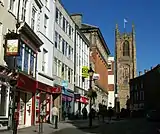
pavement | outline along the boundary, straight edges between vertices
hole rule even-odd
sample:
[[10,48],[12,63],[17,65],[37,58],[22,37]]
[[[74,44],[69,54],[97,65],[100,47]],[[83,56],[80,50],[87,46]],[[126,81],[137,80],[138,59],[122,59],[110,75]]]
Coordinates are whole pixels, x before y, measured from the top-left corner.
[[[107,118],[106,120],[105,118],[105,122],[100,121],[96,120],[93,120],[93,126],[91,129],[88,125],[89,121],[87,120],[81,120],[67,121],[59,123],[59,127],[58,129],[54,129],[53,125],[44,123],[43,129],[44,127],[44,133],[42,134],[118,134],[142,134],[160,134],[160,122],[149,122],[142,118],[137,118],[135,119],[125,119],[117,121],[113,119],[111,122],[108,122]],[[35,126],[34,126],[27,128],[18,130],[18,134],[36,134],[39,132],[34,130],[36,130]],[[7,132],[3,132],[3,134],[11,134],[11,131],[5,131]],[[37,129],[38,131],[38,126]],[[0,133],[1,134],[1,131]]]
[[[89,125],[89,121],[87,120],[77,120],[69,121],[71,120],[68,120],[58,123],[58,129],[56,129],[55,130],[54,125],[46,123],[43,123],[43,133],[46,134],[51,134],[58,131],[68,128],[77,129],[85,129],[90,128]],[[33,126],[25,128],[18,129],[18,132],[16,133],[21,134],[35,134],[39,132],[39,126],[37,125],[38,126]],[[91,129],[92,128],[96,128],[99,127],[100,124],[102,124],[102,122],[100,123],[101,122],[97,120],[93,120],[92,125]],[[14,132],[10,131],[5,131],[1,132],[0,130],[0,134],[2,133],[5,134],[11,134]]]

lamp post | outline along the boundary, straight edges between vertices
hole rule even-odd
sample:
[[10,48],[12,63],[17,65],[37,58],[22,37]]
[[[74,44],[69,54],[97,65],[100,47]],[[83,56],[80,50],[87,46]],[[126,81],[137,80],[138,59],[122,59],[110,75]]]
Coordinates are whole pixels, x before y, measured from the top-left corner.
[[91,128],[92,124],[92,111],[91,113],[92,105],[92,80],[94,72],[91,66],[90,67],[89,71],[88,69],[89,77],[89,92],[91,93],[89,107],[89,112],[90,110],[89,114],[90,112],[89,117],[89,125]]

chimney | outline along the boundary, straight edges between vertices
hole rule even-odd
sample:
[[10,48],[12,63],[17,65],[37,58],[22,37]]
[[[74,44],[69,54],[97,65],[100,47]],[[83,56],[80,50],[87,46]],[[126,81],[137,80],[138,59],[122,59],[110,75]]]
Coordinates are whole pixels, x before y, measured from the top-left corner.
[[144,73],[147,73],[147,69],[146,70],[145,68]]
[[71,17],[74,21],[76,24],[76,26],[77,24],[79,28],[81,28],[82,20],[82,14],[72,14]]
[[153,68],[154,67],[151,67],[151,71]]
[[143,75],[142,74],[142,71],[139,71],[139,76]]

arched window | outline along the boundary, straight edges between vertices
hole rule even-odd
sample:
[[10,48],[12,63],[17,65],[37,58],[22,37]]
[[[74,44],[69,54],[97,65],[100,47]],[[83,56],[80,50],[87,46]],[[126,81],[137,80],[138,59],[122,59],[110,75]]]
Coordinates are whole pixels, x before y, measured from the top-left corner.
[[129,42],[126,40],[123,44],[123,56],[129,56],[130,55],[129,52]]

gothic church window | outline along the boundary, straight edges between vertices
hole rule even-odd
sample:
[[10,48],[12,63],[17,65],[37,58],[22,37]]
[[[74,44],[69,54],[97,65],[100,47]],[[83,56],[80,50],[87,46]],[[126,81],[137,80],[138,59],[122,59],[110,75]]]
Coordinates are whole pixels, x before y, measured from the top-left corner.
[[123,56],[129,56],[129,42],[126,40],[123,44]]

